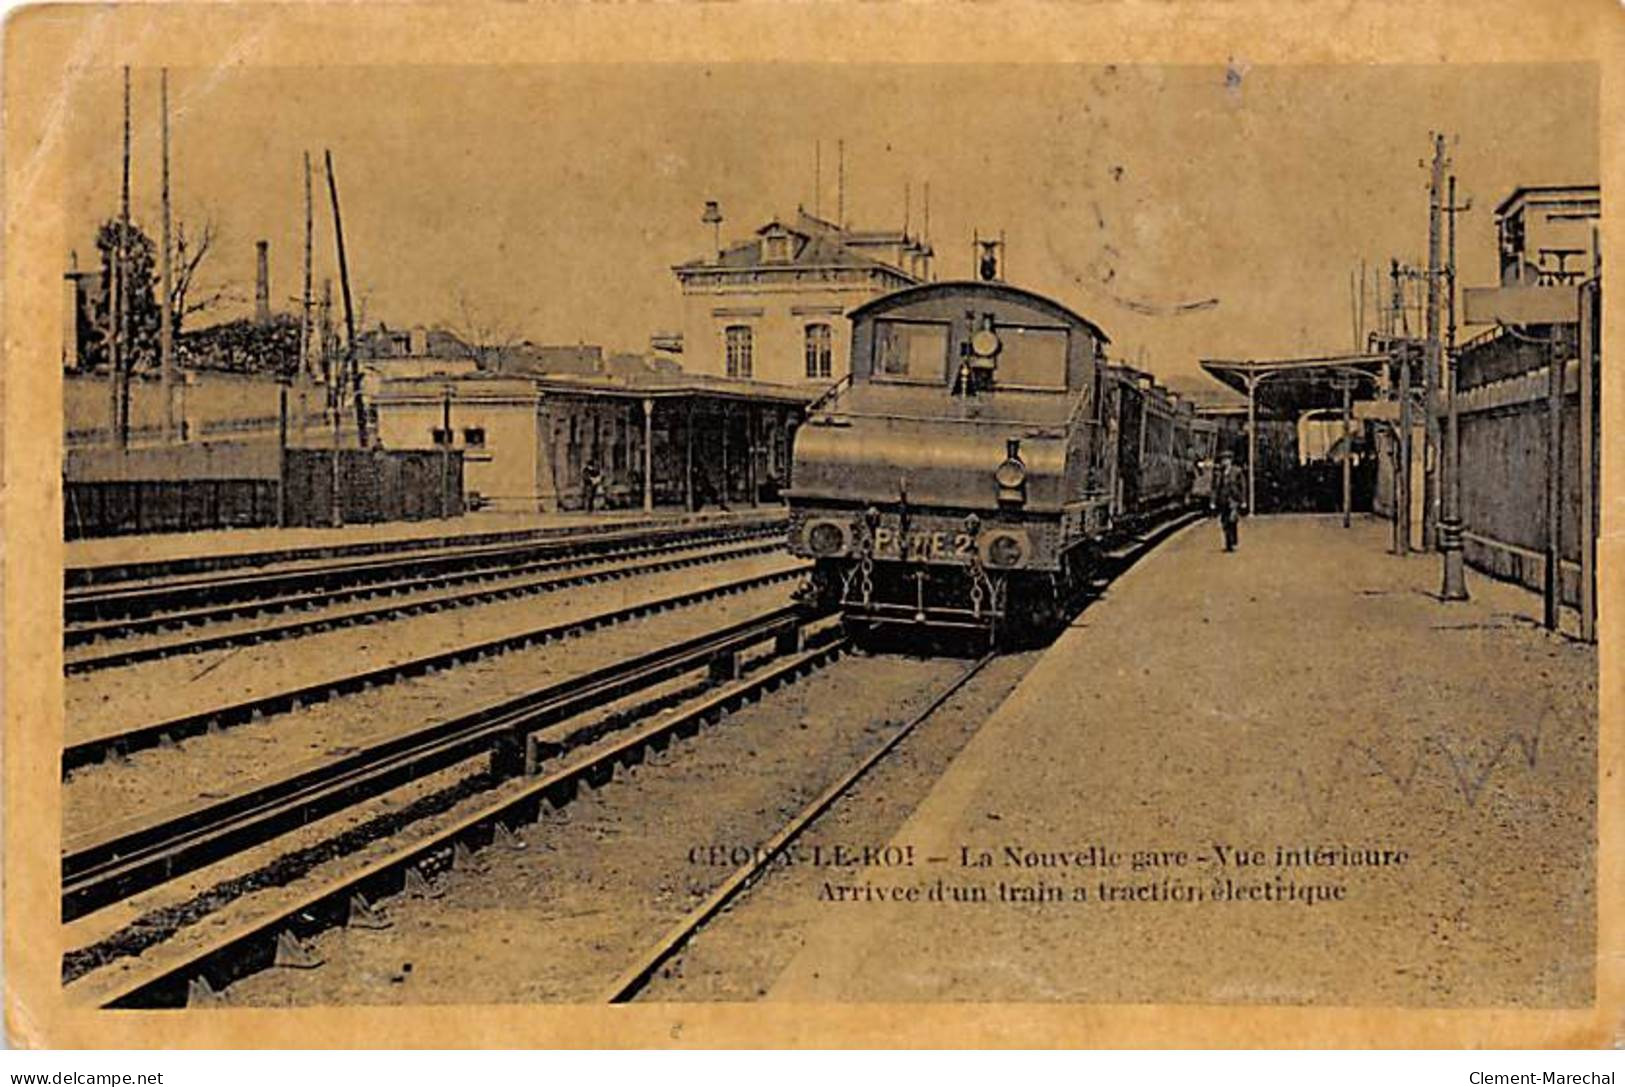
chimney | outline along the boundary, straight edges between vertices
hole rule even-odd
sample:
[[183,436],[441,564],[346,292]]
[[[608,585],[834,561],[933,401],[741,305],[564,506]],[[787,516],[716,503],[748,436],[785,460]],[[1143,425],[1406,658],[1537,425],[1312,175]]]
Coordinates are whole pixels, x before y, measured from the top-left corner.
[[260,240],[256,242],[257,258],[256,285],[256,321],[261,324],[267,324],[270,320],[269,272],[268,267],[268,241]]

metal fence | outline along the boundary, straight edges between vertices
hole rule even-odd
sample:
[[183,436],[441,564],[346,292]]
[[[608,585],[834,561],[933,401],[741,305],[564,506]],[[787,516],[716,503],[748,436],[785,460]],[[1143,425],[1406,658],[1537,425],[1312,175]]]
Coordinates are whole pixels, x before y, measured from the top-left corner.
[[203,479],[186,481],[154,480],[67,482],[64,488],[64,539],[273,525],[277,524],[277,485],[275,480],[246,479]]
[[395,451],[338,449],[336,470],[333,449],[289,449],[282,472],[286,490],[285,524],[309,526],[412,520],[457,516],[464,512],[462,451],[399,450]]
[[282,451],[264,444],[222,443],[129,450],[70,451],[64,471],[64,537],[69,540],[90,537],[235,528],[366,523],[459,516],[464,512],[462,452],[294,448]]

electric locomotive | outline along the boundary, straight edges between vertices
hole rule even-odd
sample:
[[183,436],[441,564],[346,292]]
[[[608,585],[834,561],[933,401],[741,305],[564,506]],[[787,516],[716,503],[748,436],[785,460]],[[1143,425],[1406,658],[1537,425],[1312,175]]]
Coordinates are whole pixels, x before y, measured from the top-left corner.
[[812,407],[794,442],[792,486],[786,493],[791,553],[815,560],[808,593],[818,605],[839,609],[859,633],[890,625],[971,628],[1003,642],[1052,628],[1086,580],[1097,545],[1148,517],[1188,502],[1193,473],[1189,447],[1191,409],[1143,374],[1107,363],[1108,337],[1097,325],[1052,299],[995,280],[922,284],[870,300],[852,311],[851,374]]
[[1107,337],[1096,325],[1050,298],[992,281],[928,283],[876,298],[852,311],[851,375],[811,409],[795,440],[792,488],[787,491],[790,551],[816,561],[810,592],[860,625],[907,623],[1001,631],[1015,621],[1039,627],[1057,615],[1085,571],[1084,543],[1106,531],[1111,513],[1098,415]]

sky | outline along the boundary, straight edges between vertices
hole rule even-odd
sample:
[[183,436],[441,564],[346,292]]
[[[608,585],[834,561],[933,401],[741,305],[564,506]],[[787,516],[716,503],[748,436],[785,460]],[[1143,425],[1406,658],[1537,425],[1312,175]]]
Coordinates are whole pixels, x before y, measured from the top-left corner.
[[[1105,328],[1117,353],[1165,376],[1196,375],[1199,357],[1261,358],[1345,351],[1352,343],[1350,270],[1426,259],[1429,133],[1447,132],[1460,197],[1473,205],[1459,220],[1460,283],[1491,284],[1496,276],[1493,207],[1517,185],[1594,183],[1598,176],[1597,70],[1585,65],[1227,67],[1223,66],[618,64],[612,65],[173,70],[170,74],[172,181],[177,219],[215,222],[219,241],[200,278],[233,285],[242,301],[210,316],[228,318],[252,309],[255,239],[269,239],[274,307],[296,306],[303,247],[303,151],[313,154],[316,279],[337,274],[321,152],[334,154],[351,282],[367,322],[442,324],[544,343],[600,343],[611,349],[644,350],[651,331],[681,326],[674,264],[708,254],[712,229],[699,221],[705,200],[721,202],[725,242],[801,205],[836,213],[836,141],[845,142],[845,218],[857,228],[902,227],[908,185],[911,227],[921,229],[922,183],[930,182],[930,232],[940,279],[969,276],[973,233],[1006,233],[1008,281],[1055,297]],[[80,266],[94,263],[94,223],[118,211],[121,76],[112,70],[90,82],[74,118],[78,188],[68,196]],[[158,74],[134,72],[133,215],[155,238],[159,230]],[[815,148],[822,144],[822,184],[815,189]]]

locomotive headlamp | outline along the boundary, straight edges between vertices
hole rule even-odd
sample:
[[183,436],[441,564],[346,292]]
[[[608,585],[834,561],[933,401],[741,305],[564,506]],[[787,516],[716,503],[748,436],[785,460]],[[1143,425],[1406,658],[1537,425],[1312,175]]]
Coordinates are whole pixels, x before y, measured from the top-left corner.
[[982,328],[974,332],[970,338],[970,345],[971,353],[981,359],[990,359],[999,352],[1001,344],[998,336],[995,331],[990,328]]
[[974,539],[979,533],[981,526],[981,522],[979,516],[973,512],[964,517],[964,528],[966,533]]
[[878,524],[880,520],[880,514],[877,508],[870,506],[865,511],[863,515],[864,522],[871,529],[875,528]]
[[1026,479],[1026,468],[1024,462],[1018,458],[1012,457],[1005,460],[995,472],[995,479],[1002,490],[1019,490]]
[[1024,500],[1023,490],[1027,475],[1026,465],[1020,456],[1020,439],[1008,439],[1007,444],[1007,457],[994,472],[994,477],[999,489],[999,501],[1004,502],[1020,502]]
[[814,554],[824,556],[836,554],[844,548],[845,534],[837,524],[824,520],[813,525],[808,534],[808,546]]

